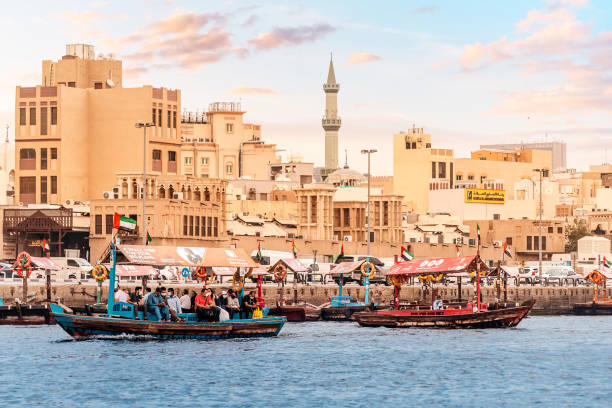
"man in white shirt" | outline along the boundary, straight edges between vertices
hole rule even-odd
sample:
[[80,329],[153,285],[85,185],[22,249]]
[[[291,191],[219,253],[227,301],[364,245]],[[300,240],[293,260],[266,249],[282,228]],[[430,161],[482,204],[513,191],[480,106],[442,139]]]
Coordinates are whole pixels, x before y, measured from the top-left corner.
[[119,287],[117,287],[117,291],[115,292],[114,301],[117,302],[127,302],[129,298],[128,294],[125,292]]
[[180,301],[181,310],[185,311],[186,312],[190,310],[191,308],[191,299],[189,295],[189,291],[188,289],[184,289],[183,296],[179,299]]
[[168,306],[171,317],[171,320],[176,321],[183,321],[178,316],[178,314],[182,313],[182,310],[179,298],[175,294],[173,288],[169,288],[166,298],[166,303]]

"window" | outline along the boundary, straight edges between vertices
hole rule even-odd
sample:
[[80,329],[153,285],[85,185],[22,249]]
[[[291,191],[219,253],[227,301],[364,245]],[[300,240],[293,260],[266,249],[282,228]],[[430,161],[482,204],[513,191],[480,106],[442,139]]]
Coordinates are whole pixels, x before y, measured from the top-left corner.
[[42,135],[47,135],[47,109],[46,107],[42,107],[40,111],[40,126],[41,124],[40,133]]
[[468,180],[474,180],[474,175],[468,175]]
[[76,85],[76,83],[74,82],[68,82],[68,87],[73,87],[73,89]]
[[171,112],[169,109],[167,112],[167,124],[166,124],[169,129],[171,126]]
[[57,125],[57,107],[51,107],[51,125]]
[[40,181],[40,203],[44,204],[47,203],[47,176],[41,176]]
[[218,217],[214,217],[214,236],[217,237],[218,237]]
[[226,133],[233,133],[233,124],[229,123],[227,123],[226,126]]
[[162,108],[158,109],[158,121],[157,126],[162,127],[162,109],[160,109]]
[[26,203],[35,203],[36,199],[35,197],[36,191],[36,177],[20,177],[20,201]]
[[546,249],[546,237],[544,236],[542,236],[542,250],[545,251]]
[[557,229],[557,233],[560,234],[564,233],[563,232],[563,228],[562,227],[558,227]]
[[484,183],[485,179],[486,181],[486,176],[481,176],[480,179],[480,183]]
[[26,125],[26,109],[24,108],[20,108],[19,112],[20,114],[20,118],[19,122],[21,126]]
[[57,194],[57,176],[51,176],[51,194]]
[[194,218],[193,216],[189,216],[189,235],[192,236],[194,235]]
[[506,241],[507,245],[512,245],[512,237],[506,237]]
[[40,157],[40,169],[43,170],[47,170],[47,149],[45,148],[41,148]]
[[501,219],[501,215],[499,214],[493,214],[493,219],[495,220],[499,220]]
[[106,215],[105,216],[105,233],[108,235],[112,235],[113,225],[114,214],[108,214]]
[[431,164],[432,168],[431,166],[431,176],[432,178],[436,178],[436,164],[437,163],[433,162]]
[[212,236],[212,217],[207,217],[207,236]]
[[533,244],[534,250],[539,250],[539,236],[534,236],[533,239]]
[[202,216],[201,219],[201,235],[203,236],[207,236],[206,229],[206,217]]
[[53,148],[49,149],[51,150],[51,160],[56,160],[57,158],[57,148]]
[[185,165],[192,165],[192,157],[185,157]]
[[186,237],[188,230],[188,217],[189,216],[185,215],[183,217],[183,235],[185,235]]
[[551,226],[547,228],[548,233],[551,233],[549,234],[553,233],[553,227]]
[[202,159],[201,157],[201,165],[208,165],[209,163],[209,159],[207,157],[203,157]]
[[457,181],[461,181],[462,179],[462,175],[456,175],[456,179]]
[[19,168],[22,170],[36,170],[36,153],[35,149],[27,149],[25,148],[20,150],[20,161]]
[[168,151],[168,161],[173,162],[177,161],[176,160],[176,152],[174,151]]
[[444,162],[439,162],[438,165],[438,170],[439,178],[446,178],[446,163]]
[[201,173],[201,178],[209,178],[209,174],[204,174],[206,173],[202,174]]
[[532,238],[531,236],[527,236],[526,239],[526,249],[528,250],[532,250]]
[[194,230],[195,236],[199,236],[200,234],[200,218],[199,216],[195,216],[195,225]]
[[94,89],[102,89],[103,85],[101,82],[95,82],[94,85]]
[[96,214],[95,217],[95,229],[94,233],[97,235],[101,235],[102,233],[102,215],[100,214]]
[[32,125],[36,125],[36,108],[30,108],[30,119],[29,124]]
[[344,208],[343,211],[343,226],[346,227],[350,227],[350,209],[348,208]]
[[152,122],[155,127],[156,125],[156,109],[154,108],[152,108]]
[[233,165],[231,164],[227,164],[226,167],[226,174],[231,175],[233,172]]
[[177,119],[177,112],[175,111],[173,111],[173,126],[171,126],[175,129],[176,129]]

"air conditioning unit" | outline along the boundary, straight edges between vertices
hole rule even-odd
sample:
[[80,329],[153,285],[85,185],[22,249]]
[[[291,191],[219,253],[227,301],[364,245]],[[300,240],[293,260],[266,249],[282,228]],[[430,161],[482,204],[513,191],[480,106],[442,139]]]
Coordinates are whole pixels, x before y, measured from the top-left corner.
[[183,200],[183,192],[176,192],[174,193],[173,194],[173,199]]
[[493,245],[495,248],[500,248],[502,244],[501,241],[495,241],[494,240]]
[[[110,191],[104,191],[102,195],[103,197],[103,199],[113,199],[114,195],[112,190]],[[69,201],[68,199],[67,201]]]
[[121,190],[121,188],[118,184],[118,186],[113,187],[112,192],[113,190],[113,195],[114,199],[119,199],[119,195]]
[[73,205],[74,203],[74,201],[69,199],[67,199],[65,203],[67,204],[65,205]]
[[344,236],[344,241],[352,242],[350,241],[352,241],[352,237],[351,235],[348,235]]

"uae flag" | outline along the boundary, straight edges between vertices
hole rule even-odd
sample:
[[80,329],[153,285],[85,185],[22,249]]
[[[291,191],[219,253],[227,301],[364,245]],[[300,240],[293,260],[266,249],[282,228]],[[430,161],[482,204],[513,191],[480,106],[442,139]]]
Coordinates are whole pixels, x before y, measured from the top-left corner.
[[343,245],[342,243],[341,248],[340,253],[339,253],[334,261],[335,264],[339,263],[341,259],[344,255],[344,252]]
[[296,245],[295,246],[295,242],[296,241],[292,240],[292,247],[293,257],[296,258],[297,258],[297,251],[298,249]]
[[49,251],[49,246],[46,240],[47,239],[43,239],[41,246],[43,250],[43,252],[45,251]]
[[148,231],[146,233],[146,245],[148,245],[152,240],[152,239]]
[[604,267],[608,268],[612,268],[612,261],[608,260],[604,255],[603,263]]
[[135,231],[137,225],[136,220],[123,216],[117,213],[114,213],[113,225],[113,229],[123,230],[131,232]]
[[510,258],[512,258],[512,256],[509,248],[506,241],[505,243],[504,241],[504,254],[506,255]]
[[263,259],[260,246],[260,245],[259,241],[258,243],[257,258],[259,263],[261,264],[261,263]]
[[460,257],[461,256],[460,247],[458,246],[456,246],[456,249],[457,257]]
[[405,260],[405,261],[409,261],[413,259],[414,257],[414,255],[409,251],[410,245],[408,248],[404,248],[402,245],[401,250],[401,258]]

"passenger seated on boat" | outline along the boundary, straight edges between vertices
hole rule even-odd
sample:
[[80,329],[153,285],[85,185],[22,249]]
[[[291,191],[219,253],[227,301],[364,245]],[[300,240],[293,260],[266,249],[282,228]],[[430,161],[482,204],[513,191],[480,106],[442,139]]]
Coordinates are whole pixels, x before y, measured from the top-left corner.
[[152,314],[159,320],[168,321],[170,318],[170,314],[167,306],[162,295],[162,287],[156,288],[155,293],[150,294],[147,298],[146,308],[148,313]]
[[230,319],[233,319],[234,314],[239,313],[240,311],[240,305],[237,297],[233,289],[228,289],[227,302],[226,309],[230,315]]
[[134,292],[131,293],[129,298],[128,303],[135,305],[141,305],[142,303],[142,288],[140,287],[136,287]]
[[213,307],[215,307],[215,303],[209,288],[203,288],[200,294],[196,296],[195,300],[195,304],[196,312],[198,316],[198,321],[215,321],[215,315]]
[[114,300],[116,302],[128,302],[129,297],[127,293],[120,287],[118,285],[117,290],[115,293]]
[[168,306],[170,315],[172,321],[184,321],[180,317],[179,319],[178,314],[182,313],[182,310],[179,298],[176,296],[173,288],[168,288],[168,294],[166,298],[166,303]]
[[247,296],[246,294],[243,298],[242,306],[240,316],[242,319],[244,314],[245,318],[249,318],[250,313],[252,313],[258,307],[256,297],[255,299],[254,291],[250,291]]
[[192,309],[192,304],[191,299],[189,295],[189,291],[188,289],[184,289],[183,294],[184,295],[180,297],[180,303],[181,309],[183,313],[187,313],[191,311]]
[[433,303],[433,310],[442,310],[444,309],[443,305],[443,301],[441,299],[437,298]]
[[218,298],[218,304],[217,304],[221,309],[225,310],[227,309],[227,305],[228,295],[227,291],[222,291],[220,296]]

